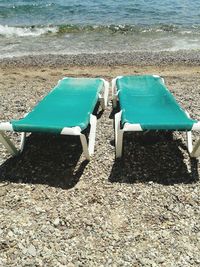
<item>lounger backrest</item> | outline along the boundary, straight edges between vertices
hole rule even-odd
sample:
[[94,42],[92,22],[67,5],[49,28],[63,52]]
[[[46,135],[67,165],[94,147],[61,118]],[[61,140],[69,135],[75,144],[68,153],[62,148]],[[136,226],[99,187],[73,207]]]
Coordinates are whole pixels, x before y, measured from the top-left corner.
[[[148,75],[144,76],[126,76],[118,80],[117,81],[117,87],[119,91],[120,101],[121,102],[127,102],[130,98],[139,105],[141,105],[143,108],[148,107],[152,105],[162,105],[162,106],[169,103],[170,102],[176,103],[177,104],[176,100],[163,83],[161,78]],[[133,102],[130,104],[133,105]],[[178,104],[177,107],[179,107]]]
[[178,129],[183,130],[187,130],[191,129],[193,125],[196,121],[189,119],[184,111],[180,106],[164,84],[163,83],[161,78],[150,75],[143,75],[141,76],[125,76],[121,78],[117,79],[116,84],[118,92],[119,101],[122,112],[122,124],[127,123],[136,124],[140,124],[143,130],[158,129],[167,129],[174,130]]

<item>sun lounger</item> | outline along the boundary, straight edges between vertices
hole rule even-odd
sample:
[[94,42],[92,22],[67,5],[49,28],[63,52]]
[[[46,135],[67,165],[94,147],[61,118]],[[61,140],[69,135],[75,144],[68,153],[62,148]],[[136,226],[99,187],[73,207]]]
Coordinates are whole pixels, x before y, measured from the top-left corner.
[[200,122],[194,120],[189,117],[188,113],[181,108],[173,96],[166,87],[164,83],[164,79],[156,75],[141,75],[139,76],[121,76],[113,79],[112,83],[113,105],[115,108],[118,100],[119,100],[120,111],[115,116],[115,135],[116,157],[122,157],[123,136],[124,132],[133,131],[165,130],[176,131],[186,131],[187,139],[187,145],[189,152],[192,157],[200,157],[200,139],[199,139],[193,149],[191,130],[200,131]]
[[[104,110],[107,105],[109,84],[105,80],[98,78],[65,78],[60,81],[54,89],[36,105],[34,109],[23,118],[19,120],[13,120],[9,122],[4,122],[0,123],[0,140],[11,154],[14,155],[18,153],[17,149],[5,133],[7,131],[22,132],[20,150],[21,152],[23,150],[26,134],[27,132],[48,133],[66,135],[73,135],[80,136],[80,138],[84,154],[89,161],[91,155],[94,151],[95,138],[96,130],[96,117],[92,114],[99,99],[101,106]],[[81,132],[87,128],[90,123],[89,143],[87,144],[86,136]]]

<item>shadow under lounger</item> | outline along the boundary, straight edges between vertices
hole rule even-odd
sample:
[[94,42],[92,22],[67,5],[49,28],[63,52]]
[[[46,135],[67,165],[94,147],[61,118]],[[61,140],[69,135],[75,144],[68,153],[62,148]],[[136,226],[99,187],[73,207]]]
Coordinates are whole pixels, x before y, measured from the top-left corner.
[[[10,140],[5,134],[4,131],[9,131],[22,132],[21,145],[21,150],[23,149],[26,132],[49,133],[67,135],[75,135],[80,136],[80,138],[85,156],[89,161],[91,153],[93,155],[94,150],[96,127],[96,117],[92,114],[99,99],[103,110],[107,106],[108,96],[108,82],[99,78],[64,78],[59,81],[56,87],[51,90],[49,94],[45,97],[34,107],[32,111],[23,118],[19,120],[14,120],[4,123],[0,123],[0,140],[9,151],[13,155],[17,153],[17,150]],[[91,124],[89,136],[89,143],[88,145],[85,135],[81,132],[86,129],[90,123]]]

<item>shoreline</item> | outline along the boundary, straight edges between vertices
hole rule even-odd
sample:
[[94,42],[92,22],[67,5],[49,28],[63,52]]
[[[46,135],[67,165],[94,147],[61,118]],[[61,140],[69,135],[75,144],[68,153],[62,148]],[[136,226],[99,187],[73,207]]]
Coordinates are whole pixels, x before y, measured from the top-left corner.
[[121,66],[125,65],[130,66],[136,66],[159,65],[157,66],[166,65],[179,65],[196,66],[200,66],[200,50],[181,50],[169,52],[167,51],[157,52],[145,52],[123,53],[107,53],[87,54],[83,53],[79,54],[58,54],[36,55],[30,55],[17,57],[7,58],[0,58],[0,68],[15,67],[34,67],[38,66],[43,67],[59,67],[68,65],[69,66],[114,66],[116,65]]

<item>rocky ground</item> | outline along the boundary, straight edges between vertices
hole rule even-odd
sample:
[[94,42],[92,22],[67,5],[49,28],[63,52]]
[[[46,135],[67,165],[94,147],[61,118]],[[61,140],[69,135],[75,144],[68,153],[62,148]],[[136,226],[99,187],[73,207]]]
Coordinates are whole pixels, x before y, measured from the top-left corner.
[[[200,266],[200,186],[199,177],[200,163],[190,158],[186,150],[184,133],[167,134],[162,132],[144,134],[126,135],[124,139],[124,156],[122,161],[115,161],[113,121],[113,113],[110,101],[107,111],[98,114],[98,122],[95,154],[89,163],[84,160],[79,141],[76,137],[71,137],[33,134],[28,136],[26,145],[23,153],[13,158],[0,145],[0,266],[50,266],[54,267],[69,266],[164,266],[176,267]],[[110,81],[112,77],[122,74],[139,74],[148,73],[163,75],[168,86],[179,102],[195,118],[200,120],[200,67],[184,65],[138,66],[114,66],[70,67],[66,64],[57,68],[47,66],[37,67],[15,67],[13,63],[1,65],[0,78],[1,113],[0,120],[4,121],[20,117],[27,112],[64,76],[102,77]],[[11,134],[12,139],[19,145],[19,134]]]
[[9,67],[13,66],[22,67],[28,67],[33,66],[38,67],[45,66],[51,67],[76,66],[115,66],[119,65],[138,66],[158,65],[185,64],[193,66],[200,66],[200,55],[199,51],[195,50],[180,50],[173,52],[169,51],[151,52],[145,52],[123,53],[110,53],[90,54],[62,55],[39,55],[18,57],[14,58],[0,59],[0,65],[4,67]]

